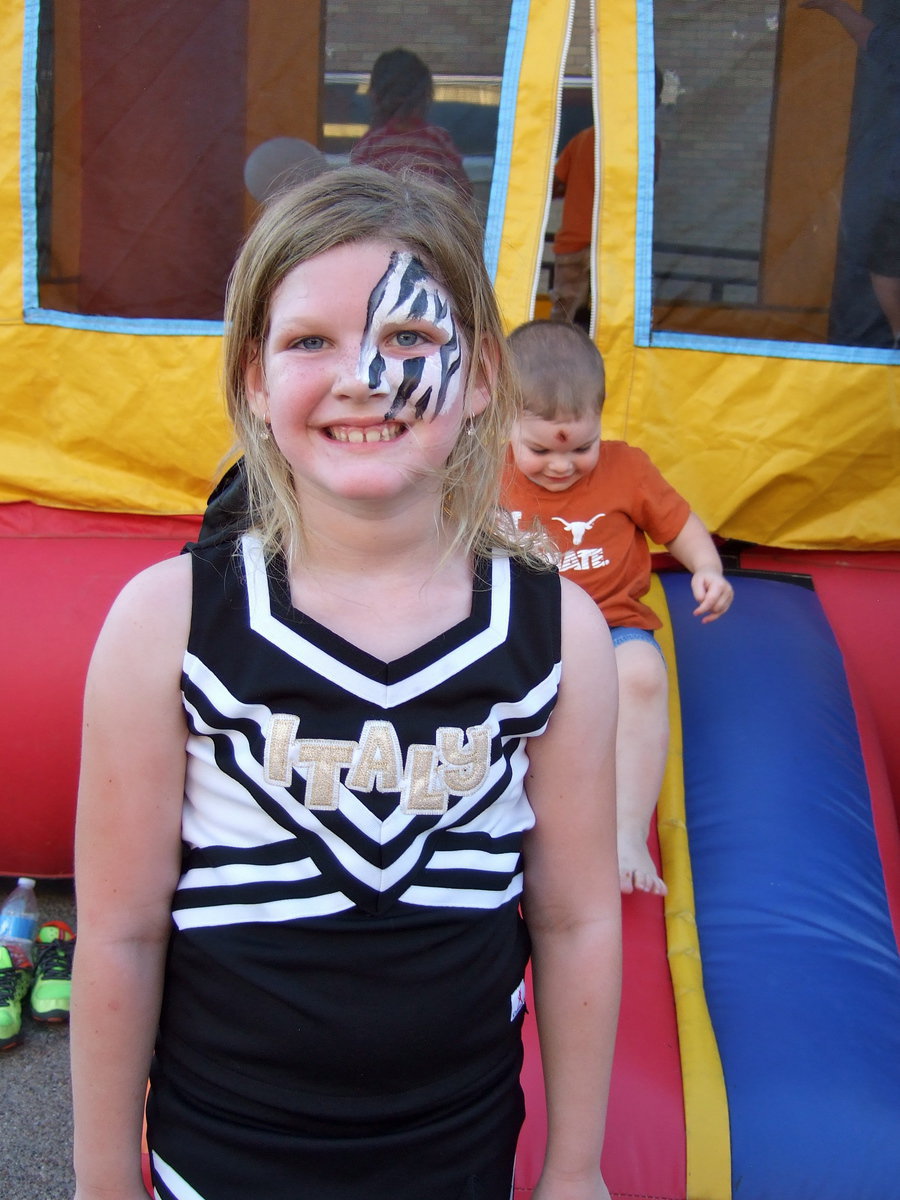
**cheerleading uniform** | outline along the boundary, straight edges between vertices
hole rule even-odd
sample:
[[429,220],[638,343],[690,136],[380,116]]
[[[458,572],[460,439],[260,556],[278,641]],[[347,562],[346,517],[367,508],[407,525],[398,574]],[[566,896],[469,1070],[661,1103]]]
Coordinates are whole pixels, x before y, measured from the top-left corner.
[[247,534],[238,542],[193,548],[193,614],[181,685],[189,732],[183,823],[184,867],[173,900],[173,927],[147,1116],[154,1185],[165,1200],[402,1200],[508,1200],[522,1105],[519,1075],[528,937],[519,911],[522,837],[535,820],[524,790],[527,739],[543,731],[555,703],[560,671],[559,580],[500,557],[477,561],[470,616],[403,658],[384,664],[292,607],[283,563],[266,566],[258,540]]

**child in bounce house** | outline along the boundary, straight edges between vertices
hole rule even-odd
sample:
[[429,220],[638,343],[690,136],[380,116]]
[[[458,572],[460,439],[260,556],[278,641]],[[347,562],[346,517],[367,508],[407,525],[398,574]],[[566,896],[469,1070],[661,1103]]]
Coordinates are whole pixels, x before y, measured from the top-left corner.
[[560,549],[560,571],[584,587],[602,611],[612,631],[619,682],[619,709],[616,745],[618,853],[621,891],[665,894],[667,887],[657,872],[646,842],[662,782],[668,747],[668,691],[665,659],[653,632],[663,623],[642,598],[649,589],[652,563],[646,535],[666,549],[691,572],[697,614],[705,623],[717,619],[731,605],[733,594],[714,543],[698,516],[666,481],[644,452],[621,441],[601,440],[601,413],[606,390],[603,359],[588,335],[577,326],[553,321],[533,321],[519,327],[509,336],[509,346],[523,386],[524,410],[516,423],[503,499],[521,529],[538,521]]
[[[228,287],[225,344],[226,397],[246,470],[249,525],[144,571],[123,590],[103,627],[88,676],[76,846],[79,928],[72,1015],[77,1200],[144,1200],[139,1141],[148,1073],[147,1135],[155,1194],[168,1200],[509,1200],[523,1106],[521,1029],[526,1003],[536,1011],[548,1101],[548,1148],[534,1200],[610,1200],[599,1166],[618,1002],[621,932],[615,846],[616,663],[608,631],[595,604],[519,539],[498,504],[500,477],[518,397],[475,218],[447,187],[354,166],[324,175],[268,203],[240,254]],[[535,996],[526,999],[524,977],[530,954]]]

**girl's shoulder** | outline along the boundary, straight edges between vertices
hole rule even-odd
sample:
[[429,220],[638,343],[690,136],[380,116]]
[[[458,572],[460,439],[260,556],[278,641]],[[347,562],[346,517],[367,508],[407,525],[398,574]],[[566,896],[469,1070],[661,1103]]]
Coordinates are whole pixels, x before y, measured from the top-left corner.
[[191,569],[190,556],[183,554],[154,563],[132,578],[123,588],[114,603],[111,613],[121,612],[131,616],[149,618],[158,613],[169,618],[190,606],[191,580]]
[[131,687],[141,686],[149,677],[178,672],[187,642],[191,608],[191,566],[188,556],[178,556],[152,565],[133,578],[121,591],[109,611],[94,652],[92,670],[96,673],[107,668]]

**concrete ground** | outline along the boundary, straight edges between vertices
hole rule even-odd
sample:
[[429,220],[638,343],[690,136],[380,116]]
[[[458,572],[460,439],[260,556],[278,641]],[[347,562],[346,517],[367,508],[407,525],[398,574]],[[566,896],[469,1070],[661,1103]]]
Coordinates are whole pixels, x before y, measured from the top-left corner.
[[[71,1164],[72,1128],[68,1050],[68,1026],[36,1024],[27,1013],[27,1000],[23,1017],[23,1040],[20,1045],[0,1054],[0,1197],[4,1200],[71,1200],[75,1188]],[[73,885],[68,881],[37,881],[40,920],[64,920],[76,929]],[[0,904],[16,881],[0,876]]]

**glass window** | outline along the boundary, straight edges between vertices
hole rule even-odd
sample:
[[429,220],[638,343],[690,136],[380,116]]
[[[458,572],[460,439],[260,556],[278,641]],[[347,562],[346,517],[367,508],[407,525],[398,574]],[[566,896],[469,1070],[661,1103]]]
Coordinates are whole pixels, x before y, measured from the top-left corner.
[[660,88],[656,114],[657,155],[653,239],[653,331],[888,348],[900,331],[900,21],[893,0],[870,0],[862,6],[837,0],[762,4],[757,0],[702,0],[687,6],[677,0],[656,0],[654,7],[655,54]]
[[454,159],[458,155],[481,220],[486,217],[494,164],[500,93],[512,0],[447,0],[438,6],[412,6],[405,0],[384,0],[375,6],[363,0],[327,0],[322,147],[330,162],[363,161],[378,164],[416,160],[451,182],[459,179]]

